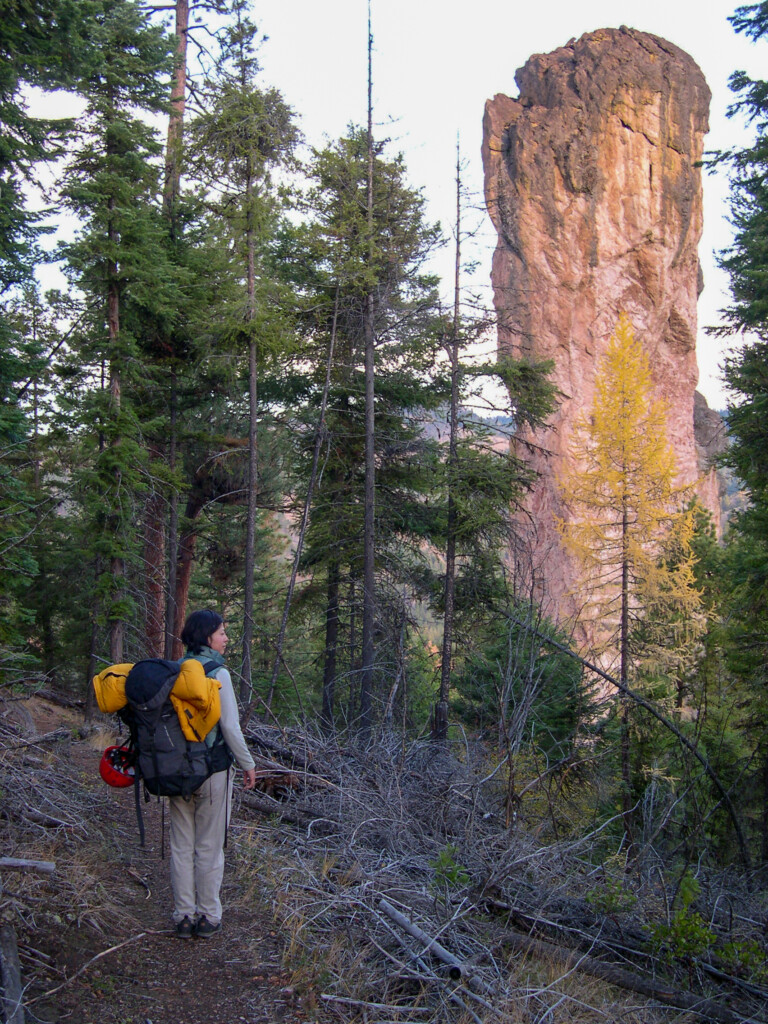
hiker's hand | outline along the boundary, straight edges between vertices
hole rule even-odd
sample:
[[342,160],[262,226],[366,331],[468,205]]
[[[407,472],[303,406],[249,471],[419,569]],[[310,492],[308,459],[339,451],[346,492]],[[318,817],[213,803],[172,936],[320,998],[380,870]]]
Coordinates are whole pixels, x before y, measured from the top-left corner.
[[256,771],[254,767],[250,769],[244,770],[244,787],[246,790],[250,790],[254,788],[256,779]]

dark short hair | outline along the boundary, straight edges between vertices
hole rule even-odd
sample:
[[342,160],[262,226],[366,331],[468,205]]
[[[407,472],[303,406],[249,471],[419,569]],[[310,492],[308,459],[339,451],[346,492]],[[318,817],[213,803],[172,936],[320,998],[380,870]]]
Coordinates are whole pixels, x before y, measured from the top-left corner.
[[208,645],[209,638],[219,627],[223,622],[222,616],[208,608],[192,612],[187,618],[181,634],[181,639],[187,650],[193,654],[199,653],[203,647]]

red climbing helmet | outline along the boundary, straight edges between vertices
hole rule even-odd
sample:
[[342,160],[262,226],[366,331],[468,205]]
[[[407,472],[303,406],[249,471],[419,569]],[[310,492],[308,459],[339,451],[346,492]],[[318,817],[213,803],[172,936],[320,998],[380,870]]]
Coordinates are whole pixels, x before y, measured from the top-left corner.
[[132,785],[135,780],[135,771],[134,767],[135,755],[129,746],[108,746],[102,756],[99,767],[99,771],[102,778],[107,784],[113,787],[126,787]]

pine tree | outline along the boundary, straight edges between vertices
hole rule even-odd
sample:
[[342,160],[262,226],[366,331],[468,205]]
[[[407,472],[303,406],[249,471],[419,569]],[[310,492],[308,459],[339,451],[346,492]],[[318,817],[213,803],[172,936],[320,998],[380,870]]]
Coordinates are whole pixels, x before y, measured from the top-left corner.
[[[585,604],[581,617],[608,665],[617,662],[620,682],[626,687],[644,667],[658,672],[664,649],[676,651],[681,642],[690,642],[700,630],[699,593],[695,585],[693,553],[691,547],[693,512],[685,504],[687,490],[676,483],[674,453],[666,438],[664,407],[652,397],[650,366],[626,315],[622,315],[595,378],[595,396],[591,410],[581,419],[573,448],[574,466],[560,477],[561,494],[570,517],[558,522],[566,548],[582,566]],[[621,757],[622,803],[626,838],[632,843],[632,781],[628,698],[621,696]],[[667,637],[649,636],[648,627],[668,623]],[[674,548],[674,558],[669,557],[669,546]]]
[[275,276],[270,270],[268,250],[283,204],[272,177],[276,169],[289,163],[297,137],[292,113],[276,89],[262,89],[255,85],[259,67],[254,52],[256,28],[246,15],[247,3],[239,0],[233,4],[234,20],[227,33],[216,81],[208,84],[207,111],[192,124],[195,149],[210,192],[211,201],[232,242],[244,291],[238,307],[227,312],[230,340],[246,357],[248,389],[248,472],[242,653],[240,697],[245,704],[251,699],[251,655],[254,621],[255,536],[258,510],[258,387],[260,367],[279,362],[286,345],[286,333]]
[[0,26],[0,294],[10,285],[26,280],[34,263],[41,258],[35,244],[40,232],[39,215],[28,210],[22,183],[36,178],[37,164],[57,158],[62,152],[67,134],[72,128],[72,122],[30,117],[23,95],[24,85],[48,89],[73,85],[81,74],[98,0],[17,0],[4,6]]
[[[731,574],[732,600],[729,607],[726,658],[746,689],[745,706],[756,714],[746,716],[744,737],[761,766],[758,785],[761,795],[762,858],[768,863],[768,731],[765,727],[766,717],[759,712],[764,705],[766,656],[768,652],[761,612],[768,598],[768,462],[765,425],[768,412],[768,185],[768,82],[736,70],[728,83],[736,96],[728,115],[743,119],[754,131],[754,141],[745,147],[717,155],[716,161],[728,169],[730,177],[730,218],[734,231],[732,244],[721,253],[721,265],[730,276],[731,302],[723,311],[725,323],[711,332],[725,337],[744,333],[743,344],[724,359],[723,378],[730,394],[726,416],[729,445],[721,461],[733,470],[747,491],[749,503],[730,518],[731,539],[726,567]],[[768,7],[762,2],[738,7],[730,20],[736,32],[760,44],[768,40]]]
[[311,512],[303,565],[314,572],[313,591],[324,585],[323,615],[326,625],[324,672],[324,719],[330,720],[335,685],[341,675],[354,680],[352,720],[367,710],[361,688],[360,611],[362,607],[365,508],[366,384],[365,366],[366,308],[372,302],[376,376],[374,434],[376,470],[375,511],[376,633],[378,640],[371,711],[374,718],[384,659],[399,646],[395,636],[386,636],[385,623],[398,621],[385,610],[396,607],[403,584],[411,586],[420,574],[417,538],[426,536],[434,516],[423,495],[436,484],[437,446],[423,437],[418,417],[444,399],[444,386],[434,386],[432,366],[439,323],[434,279],[423,273],[423,261],[439,235],[423,218],[424,197],[407,185],[402,159],[386,159],[383,143],[374,143],[373,232],[368,229],[368,132],[353,128],[348,135],[314,156],[309,204],[316,221],[290,249],[305,296],[301,328],[304,339],[302,354],[314,364],[304,414],[311,435],[299,435],[305,454],[313,451],[317,408],[324,385],[329,339],[335,338],[323,448],[323,471]]
[[[62,151],[71,123],[30,117],[23,92],[29,85],[47,90],[72,85],[82,70],[89,26],[96,4],[85,0],[20,0],[4,7],[0,21],[0,572],[4,581],[0,603],[0,645],[4,652],[2,672],[8,672],[21,656],[25,665],[29,658],[19,654],[32,630],[33,610],[23,596],[40,568],[31,550],[36,525],[43,520],[41,509],[50,507],[40,488],[34,444],[34,408],[29,410],[41,353],[40,340],[27,322],[25,292],[31,296],[31,277],[34,266],[43,259],[38,243],[41,214],[30,212],[25,197],[25,184],[36,181],[39,163],[56,158]],[[39,306],[36,296],[30,304]]]
[[[484,626],[508,601],[505,564],[514,532],[513,515],[519,508],[521,497],[534,481],[534,475],[520,450],[520,429],[542,425],[554,407],[555,388],[547,379],[552,364],[533,364],[504,357],[486,365],[466,359],[468,346],[482,337],[494,323],[493,317],[478,310],[474,302],[465,303],[462,292],[463,244],[470,234],[463,226],[465,197],[462,180],[460,151],[457,143],[455,244],[452,312],[445,325],[443,344],[451,373],[447,406],[448,436],[444,447],[440,526],[435,535],[446,560],[440,596],[434,603],[444,618],[438,699],[434,709],[432,736],[441,742],[447,737],[447,717],[454,648],[458,640],[468,642],[480,623]],[[481,392],[489,382],[505,391],[510,403],[485,419],[472,410],[489,404]],[[486,592],[478,593],[477,580]]]
[[84,365],[105,376],[105,386],[91,390],[83,419],[98,424],[103,440],[94,462],[95,486],[102,507],[96,512],[99,555],[102,560],[101,590],[104,616],[110,625],[110,657],[114,662],[123,660],[124,629],[131,607],[125,580],[127,554],[135,539],[131,495],[139,485],[138,470],[141,455],[130,397],[130,378],[137,379],[140,360],[138,345],[142,310],[158,310],[170,297],[163,290],[169,288],[161,222],[156,201],[159,189],[158,169],[153,160],[161,151],[155,132],[138,114],[163,111],[166,103],[165,80],[171,65],[171,44],[163,29],[149,26],[141,6],[132,0],[104,0],[93,30],[93,52],[84,90],[88,105],[63,185],[65,202],[84,224],[76,241],[66,247],[71,277],[89,298],[86,319],[89,331],[81,336],[79,356]]

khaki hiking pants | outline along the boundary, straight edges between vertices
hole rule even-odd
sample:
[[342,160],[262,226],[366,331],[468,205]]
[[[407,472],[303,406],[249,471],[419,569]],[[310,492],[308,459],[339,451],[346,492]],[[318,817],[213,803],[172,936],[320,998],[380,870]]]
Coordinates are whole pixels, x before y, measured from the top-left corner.
[[222,910],[219,894],[223,876],[225,830],[230,816],[233,785],[233,772],[225,771],[211,775],[190,798],[174,797],[169,799],[170,809],[170,863],[174,905],[173,919],[176,924],[186,917],[193,921],[204,915],[213,925],[221,922]]

